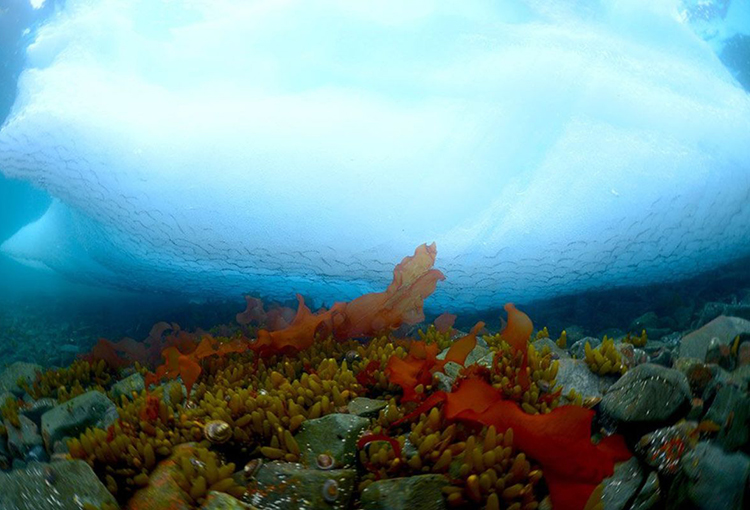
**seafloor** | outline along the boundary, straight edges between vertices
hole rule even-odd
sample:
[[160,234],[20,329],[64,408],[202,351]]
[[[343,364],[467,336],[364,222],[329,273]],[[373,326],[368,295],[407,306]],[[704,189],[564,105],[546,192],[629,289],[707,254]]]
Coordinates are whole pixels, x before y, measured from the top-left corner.
[[[14,361],[0,372],[0,466],[0,509],[206,509],[239,508],[279,509],[324,508],[409,509],[476,508],[499,509],[743,509],[749,500],[750,448],[750,291],[738,291],[718,299],[716,290],[703,290],[701,299],[664,299],[658,308],[631,318],[628,325],[608,328],[601,317],[584,328],[572,321],[562,330],[561,317],[578,313],[553,302],[521,309],[506,304],[501,320],[488,319],[488,324],[444,313],[426,325],[422,306],[441,278],[429,246],[422,246],[395,268],[393,283],[385,290],[312,313],[300,296],[297,310],[246,297],[246,309],[228,321],[198,328],[182,328],[174,322],[156,322],[137,340],[91,341],[84,354],[75,356],[96,325],[74,320],[61,324],[51,309],[22,314],[8,306],[0,317],[5,360],[22,353],[28,361]],[[549,318],[549,328],[533,324],[534,314]],[[222,317],[225,307],[201,318]],[[604,309],[591,304],[586,309],[590,315]],[[543,306],[563,312],[544,315]]]

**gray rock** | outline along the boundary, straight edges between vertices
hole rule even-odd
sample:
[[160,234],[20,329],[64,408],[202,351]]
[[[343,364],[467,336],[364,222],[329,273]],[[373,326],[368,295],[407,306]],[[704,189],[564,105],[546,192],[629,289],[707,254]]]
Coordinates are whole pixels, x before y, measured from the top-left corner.
[[427,474],[409,477],[388,479],[374,482],[367,486],[361,494],[361,505],[364,510],[441,510],[446,508],[445,498],[442,493],[442,488],[449,483],[443,475]]
[[55,442],[64,438],[77,436],[89,427],[107,429],[118,417],[115,405],[102,393],[97,391],[90,391],[58,406],[47,412],[42,417],[42,435],[48,451],[52,451]]
[[436,382],[436,386],[437,390],[441,391],[448,392],[452,391],[452,387],[455,379],[441,372],[436,372],[434,375]]
[[559,348],[555,341],[554,341],[549,338],[544,338],[537,340],[535,340],[532,344],[537,352],[541,352],[545,346],[548,346],[553,354],[557,356],[558,359],[565,358],[570,358],[570,354],[566,350]]
[[335,467],[348,467],[354,465],[357,451],[356,444],[361,432],[369,426],[369,420],[358,415],[334,413],[320,418],[305,421],[295,437],[301,451],[302,461],[309,466],[316,466],[316,460],[319,454],[330,454],[335,461]]
[[52,398],[42,398],[35,401],[28,406],[20,410],[19,414],[26,416],[37,424],[41,424],[41,416],[45,413],[53,408],[57,405],[57,401]]
[[611,376],[602,377],[591,372],[585,361],[581,360],[567,358],[559,360],[559,366],[556,380],[558,385],[562,387],[562,395],[567,396],[571,389],[575,390],[578,393],[584,398],[592,397],[595,398],[601,398],[606,390],[617,380],[617,377]]
[[133,392],[140,394],[145,388],[145,382],[143,376],[139,373],[135,373],[115,383],[111,388],[111,395],[114,401],[118,402],[123,395],[130,399],[132,399]]
[[705,360],[709,345],[712,339],[717,338],[723,345],[730,345],[736,336],[745,333],[750,333],[750,321],[741,318],[724,316],[722,315],[713,320],[699,329],[688,334],[682,337],[680,347],[680,357],[690,357]]
[[629,330],[637,334],[641,332],[643,329],[656,328],[660,327],[658,315],[654,312],[648,312],[635,319],[631,322],[629,326]]
[[721,448],[706,442],[700,442],[693,451],[685,454],[680,463],[680,471],[667,495],[667,509],[694,508],[705,510],[744,510],[744,494],[750,472],[750,457],[741,453],[727,454]]
[[347,406],[349,413],[355,415],[367,418],[373,418],[378,416],[380,411],[387,407],[388,403],[387,401],[367,398],[363,397],[355,397]]
[[750,320],[750,305],[741,303],[737,304],[732,304],[716,302],[710,302],[705,304],[698,316],[696,323],[698,326],[703,325],[716,318],[722,315]]
[[616,466],[613,475],[603,481],[604,486],[602,496],[602,501],[606,510],[623,510],[638,490],[644,478],[644,474],[637,459],[633,456],[631,459]]
[[480,360],[484,358],[491,353],[490,348],[477,344],[471,352],[467,356],[464,364],[467,366],[477,363]]
[[19,427],[14,426],[6,420],[5,425],[7,431],[9,452],[16,458],[24,459],[29,451],[36,446],[41,446],[43,442],[37,425],[27,417],[19,414]]
[[650,471],[640,491],[636,497],[630,510],[649,510],[655,507],[661,500],[661,490],[658,476],[656,472]]
[[718,390],[711,406],[706,414],[705,418],[723,426],[715,439],[728,451],[733,451],[745,446],[750,438],[750,397],[738,388],[731,386],[725,386]]
[[[354,469],[321,470],[317,469],[307,469],[301,464],[275,461],[268,463],[264,463],[248,486],[251,504],[259,508],[279,510],[322,509],[343,510],[348,508],[354,488],[356,473]],[[283,485],[285,490],[277,489]]]
[[248,505],[225,493],[213,491],[210,491],[204,503],[200,508],[203,510],[251,510],[256,508],[251,505]]
[[0,508],[11,510],[40,510],[44,509],[65,510],[79,510],[86,505],[90,508],[100,508],[106,503],[118,509],[116,500],[103,485],[86,462],[79,460],[57,462],[52,464],[31,463],[27,467],[6,473],[0,473]]
[[571,345],[578,341],[586,336],[582,327],[575,325],[571,325],[564,328],[565,333],[566,331],[568,345]]
[[24,391],[18,384],[19,380],[23,379],[29,384],[33,383],[38,373],[42,372],[43,368],[39,365],[30,363],[20,362],[15,362],[0,373],[0,393],[9,392],[19,397],[23,395]]
[[569,349],[570,355],[577,359],[585,359],[585,346],[586,342],[589,342],[592,349],[598,347],[601,343],[601,339],[594,337],[585,337],[572,344]]
[[601,408],[604,413],[622,422],[658,422],[665,421],[676,416],[682,410],[687,411],[687,405],[691,397],[690,389],[687,378],[680,371],[649,363],[638,366],[630,370],[611,386],[601,401]]

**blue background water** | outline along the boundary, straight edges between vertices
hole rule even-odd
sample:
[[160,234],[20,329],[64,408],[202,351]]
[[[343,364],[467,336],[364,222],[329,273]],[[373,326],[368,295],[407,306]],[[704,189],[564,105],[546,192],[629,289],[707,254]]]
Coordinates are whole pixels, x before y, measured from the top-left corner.
[[[92,286],[76,280],[76,267],[62,264],[59,272],[41,271],[0,255],[0,300],[3,304],[4,338],[0,338],[0,357],[29,359],[44,355],[52,362],[60,362],[99,335],[117,337],[121,335],[144,336],[153,321],[163,319],[174,320],[188,327],[228,321],[241,306],[239,287],[225,294],[205,292],[181,295],[171,287],[166,295],[159,292],[161,286],[112,289],[106,279]],[[750,285],[745,261],[734,262],[702,276],[668,284],[657,283],[658,292],[651,286],[632,289],[623,275],[617,289],[577,292],[572,298],[570,294],[542,296],[544,301],[528,304],[539,321],[561,327],[577,323],[594,332],[609,326],[626,328],[630,320],[645,311],[656,310],[664,313],[689,304],[695,299],[706,301],[730,297]],[[708,42],[740,86],[750,89],[750,9],[747,2],[686,3],[687,23]],[[65,6],[63,2],[46,2],[41,9],[34,9],[25,1],[4,0],[0,18],[0,118],[6,118],[16,98],[18,76],[27,64],[25,48],[34,39],[38,24]],[[5,178],[0,172],[0,243],[10,238],[22,227],[42,218],[52,202],[48,193],[27,182]],[[346,297],[361,291],[375,290],[370,282],[349,281],[350,286],[332,285]],[[303,291],[307,282],[286,277],[284,295],[293,287]],[[497,313],[484,305],[474,312],[483,318]],[[464,321],[473,320],[472,310],[465,310]],[[53,353],[46,346],[66,346]],[[383,276],[378,273],[374,280],[380,284]],[[445,268],[439,254],[437,266]],[[248,282],[246,290],[253,291],[253,285]],[[388,269],[378,267],[378,271],[387,273]],[[55,249],[52,243],[45,250]],[[272,279],[271,286],[280,283]],[[82,267],[80,273],[90,270]]]

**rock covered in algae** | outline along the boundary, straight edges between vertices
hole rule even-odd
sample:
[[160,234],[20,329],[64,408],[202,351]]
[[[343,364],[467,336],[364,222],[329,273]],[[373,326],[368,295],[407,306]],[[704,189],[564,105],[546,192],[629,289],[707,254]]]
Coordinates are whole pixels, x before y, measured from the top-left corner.
[[722,315],[695,331],[686,335],[681,339],[680,348],[680,356],[696,358],[700,360],[705,360],[711,342],[715,337],[721,344],[730,345],[736,336],[746,333],[750,333],[750,321],[741,318],[724,316]]
[[593,373],[584,360],[564,358],[559,360],[559,367],[556,379],[557,383],[562,389],[562,394],[567,396],[572,389],[583,398],[601,398],[606,390],[617,380],[617,376],[601,376]]
[[361,494],[361,503],[364,510],[438,510],[445,509],[446,505],[442,490],[448,483],[448,479],[444,475],[430,474],[409,477],[388,479],[376,481],[368,485]]
[[608,415],[622,422],[663,422],[675,417],[687,406],[691,396],[690,386],[684,374],[674,369],[669,369],[660,365],[646,363],[633,368],[623,375],[616,383],[611,386],[601,402],[601,408]]
[[201,506],[201,510],[257,510],[256,507],[246,504],[227,494],[213,491],[208,494],[205,503]]
[[112,398],[119,402],[120,397],[124,395],[129,398],[132,398],[133,391],[138,394],[145,389],[145,382],[143,376],[139,373],[135,373],[117,382],[112,386],[111,391]]
[[31,463],[26,468],[13,470],[9,473],[0,473],[0,508],[16,510],[38,510],[42,509],[69,510],[79,510],[83,508],[112,509],[119,508],[114,498],[87,464],[82,460],[58,461],[50,464]]
[[43,444],[42,438],[39,432],[38,426],[31,420],[25,416],[22,415],[18,417],[19,421],[19,426],[17,427],[6,421],[5,425],[7,433],[7,438],[9,451],[14,457],[22,459],[26,457],[27,453],[35,447]]
[[676,510],[682,508],[694,508],[704,510],[741,510],[746,508],[745,494],[750,473],[750,457],[741,453],[726,454],[720,447],[702,441],[682,458],[680,472],[668,494],[667,510]]
[[23,381],[28,384],[32,384],[39,372],[40,374],[43,370],[42,366],[36,364],[21,362],[15,362],[7,367],[0,374],[0,394],[7,392],[12,393],[17,396],[23,396],[24,390],[19,385],[19,380]]
[[180,455],[194,455],[195,447],[191,444],[184,444],[176,447],[172,455],[169,459],[162,461],[150,475],[148,486],[137,492],[129,501],[127,506],[128,510],[191,510],[191,505],[174,478],[179,468],[176,458]]
[[731,386],[726,386],[719,389],[705,417],[704,418],[722,426],[716,439],[726,451],[734,451],[748,444],[750,437],[750,397],[738,388]]
[[368,418],[377,417],[380,411],[388,405],[388,401],[382,400],[372,399],[364,397],[356,397],[348,403],[347,408],[350,414]]
[[622,510],[626,508],[628,503],[638,490],[644,478],[644,474],[637,459],[634,457],[627,461],[623,462],[616,466],[613,475],[603,481],[602,501],[606,510]]
[[362,431],[369,425],[369,421],[365,418],[351,414],[334,413],[320,418],[308,420],[303,423],[300,431],[296,434],[295,439],[302,453],[302,461],[309,466],[315,466],[319,455],[329,455],[333,457],[336,467],[349,467],[355,463],[357,450],[356,443]]
[[251,504],[259,508],[271,508],[275,510],[322,509],[343,510],[348,508],[354,489],[356,474],[355,469],[339,469],[329,470],[309,469],[300,464],[274,461],[262,465],[248,486]]
[[42,435],[48,450],[52,451],[54,443],[66,437],[76,437],[89,428],[96,428],[105,429],[115,422],[118,417],[116,407],[104,394],[98,391],[90,391],[59,405],[42,415]]

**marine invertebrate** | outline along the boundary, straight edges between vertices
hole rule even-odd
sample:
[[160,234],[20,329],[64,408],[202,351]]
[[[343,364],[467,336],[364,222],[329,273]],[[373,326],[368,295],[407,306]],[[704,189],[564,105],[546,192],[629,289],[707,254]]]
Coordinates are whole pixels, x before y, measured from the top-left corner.
[[619,351],[614,347],[614,340],[609,339],[605,336],[600,346],[592,350],[590,343],[586,341],[585,348],[585,359],[587,364],[592,371],[600,375],[616,374],[621,375],[627,371],[627,367],[622,361],[622,357]]
[[24,380],[22,388],[37,400],[43,398],[55,398],[61,403],[91,390],[98,390],[104,393],[112,381],[115,373],[105,360],[92,361],[82,360],[76,360],[68,367],[46,370],[38,374],[36,378],[30,385]]

